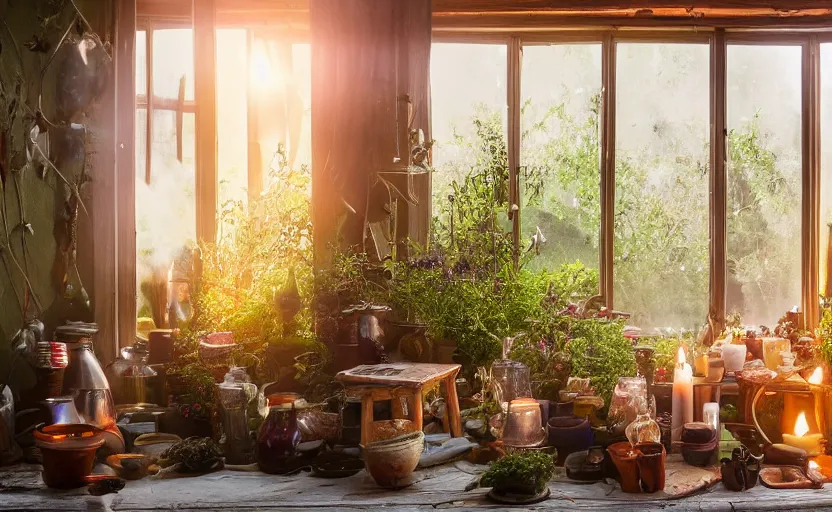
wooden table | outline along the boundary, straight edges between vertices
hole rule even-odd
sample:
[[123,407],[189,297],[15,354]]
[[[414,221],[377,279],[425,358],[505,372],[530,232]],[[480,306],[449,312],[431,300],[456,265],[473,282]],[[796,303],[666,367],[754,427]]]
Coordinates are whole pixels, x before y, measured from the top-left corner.
[[[461,437],[462,433],[459,403],[455,380],[461,366],[456,364],[409,363],[388,363],[390,364],[363,365],[338,373],[335,378],[344,384],[348,396],[362,399],[361,442],[365,445],[372,441],[373,405],[375,401],[392,400],[392,415],[394,419],[409,418],[418,430],[423,429],[423,388],[428,388],[439,382],[445,383],[447,417],[443,424],[453,437]],[[406,403],[407,414],[403,411]]]

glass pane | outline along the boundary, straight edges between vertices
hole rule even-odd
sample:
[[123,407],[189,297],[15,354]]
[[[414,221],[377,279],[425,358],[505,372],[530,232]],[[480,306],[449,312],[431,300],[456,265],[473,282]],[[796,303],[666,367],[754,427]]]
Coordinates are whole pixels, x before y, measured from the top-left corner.
[[137,31],[136,36],[136,94],[142,95],[147,93],[147,63],[147,48],[146,31]]
[[293,62],[293,78],[302,110],[301,132],[298,145],[296,158],[293,167],[297,169],[304,165],[311,166],[311,44],[292,44]]
[[821,149],[822,153],[821,162],[821,218],[820,227],[821,231],[820,260],[820,291],[828,297],[832,297],[832,273],[829,268],[832,263],[829,258],[830,229],[832,231],[832,137],[828,134],[832,133],[832,43],[821,44],[821,131],[823,135],[821,139]]
[[136,116],[136,180],[144,183],[146,175],[147,133],[147,109],[137,109]]
[[[447,199],[453,180],[462,180],[483,157],[478,139],[493,133],[502,138],[501,146],[505,147],[507,112],[506,102],[507,52],[505,45],[435,43],[431,49],[431,71],[432,137],[436,142],[433,151],[433,163],[435,171],[432,177],[432,187],[434,215],[439,214],[448,203]],[[483,123],[478,138],[477,120]]]
[[616,309],[633,313],[632,322],[643,328],[695,329],[706,323],[709,306],[709,134],[710,130],[709,85],[709,46],[705,44],[672,44],[618,43],[617,48],[616,123],[615,169],[616,173],[614,261],[614,296]]
[[177,131],[175,112],[158,110],[153,112],[151,174],[151,185],[146,185],[143,174],[136,173],[136,196],[137,276],[139,293],[137,304],[140,316],[149,316],[147,293],[142,292],[154,274],[166,275],[175,259],[181,259],[195,239],[195,172],[194,157],[195,129],[194,114],[186,113],[183,118],[182,137],[183,158],[181,163],[177,158]]
[[174,99],[178,98],[179,84],[182,76],[186,76],[185,100],[194,100],[194,77],[193,36],[191,29],[165,29],[153,31],[153,90],[155,97]]
[[728,47],[727,75],[728,175],[728,254],[727,305],[729,313],[740,313],[745,326],[774,325],[784,313],[801,302],[801,48],[797,46],[754,46],[732,45]]
[[218,198],[220,210],[230,206],[228,201],[247,201],[248,175],[247,81],[240,77],[248,77],[247,59],[239,57],[247,54],[247,31],[243,29],[217,29],[217,93],[218,137]]
[[561,45],[524,47],[522,59],[521,164],[524,168],[521,177],[521,240],[528,240],[539,228],[552,243],[542,244],[540,254],[528,264],[533,267],[554,269],[562,264],[578,262],[597,270],[599,261],[600,203],[599,133],[601,80],[601,44]]

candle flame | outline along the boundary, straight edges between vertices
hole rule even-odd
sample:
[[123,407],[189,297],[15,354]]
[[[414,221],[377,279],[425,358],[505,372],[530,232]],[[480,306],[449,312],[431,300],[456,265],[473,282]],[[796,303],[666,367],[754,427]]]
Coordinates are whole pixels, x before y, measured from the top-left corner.
[[794,432],[796,437],[802,437],[809,432],[809,426],[804,412],[801,412],[798,416],[796,421],[795,426]]
[[807,378],[808,383],[818,385],[822,384],[823,380],[823,373],[821,367],[817,367],[808,379]]
[[678,365],[682,365],[686,363],[686,355],[683,347],[680,346],[678,351],[677,354],[677,363]]
[[818,470],[820,466],[814,461],[810,461],[808,467],[810,468],[808,469]]

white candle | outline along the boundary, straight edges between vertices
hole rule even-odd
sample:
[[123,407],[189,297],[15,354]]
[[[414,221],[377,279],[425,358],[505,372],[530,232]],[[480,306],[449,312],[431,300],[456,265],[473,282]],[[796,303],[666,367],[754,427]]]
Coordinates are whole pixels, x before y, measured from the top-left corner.
[[703,405],[703,421],[711,425],[719,435],[719,418],[720,408],[718,403],[714,402],[708,402]]
[[823,439],[823,435],[819,433],[809,434],[809,426],[804,412],[800,412],[795,425],[794,435],[783,433],[783,442],[788,445],[798,448],[804,449],[810,457],[819,456],[822,452],[821,446]]
[[736,372],[742,370],[745,362],[747,350],[746,346],[743,344],[725,344],[723,347],[723,356],[726,372]]
[[693,400],[692,371],[691,365],[687,364],[684,349],[680,346],[677,356],[677,364],[674,371],[674,377],[672,391],[672,411],[671,434],[672,441],[680,441],[683,427],[687,423],[693,422]]

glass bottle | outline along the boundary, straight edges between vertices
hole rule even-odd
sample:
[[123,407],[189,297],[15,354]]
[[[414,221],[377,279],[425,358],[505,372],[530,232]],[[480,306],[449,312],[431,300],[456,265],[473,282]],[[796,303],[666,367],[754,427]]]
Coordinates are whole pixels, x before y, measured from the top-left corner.
[[69,363],[65,372],[63,386],[63,395],[73,395],[77,412],[84,422],[103,429],[111,428],[115,423],[115,408],[108,380],[93,352],[92,336],[98,331],[97,325],[79,322],[71,322],[66,325],[56,328],[55,335],[56,341],[66,343],[69,350]]
[[257,387],[251,383],[245,368],[241,367],[233,367],[226,374],[222,383],[217,384],[218,393],[223,432],[220,441],[228,464],[248,464],[254,461],[252,437],[249,433],[247,407],[250,400],[257,396]]
[[651,418],[647,400],[643,397],[639,397],[634,398],[635,407],[638,412],[635,420],[626,427],[625,434],[633,447],[640,443],[661,443],[661,431],[657,422]]

